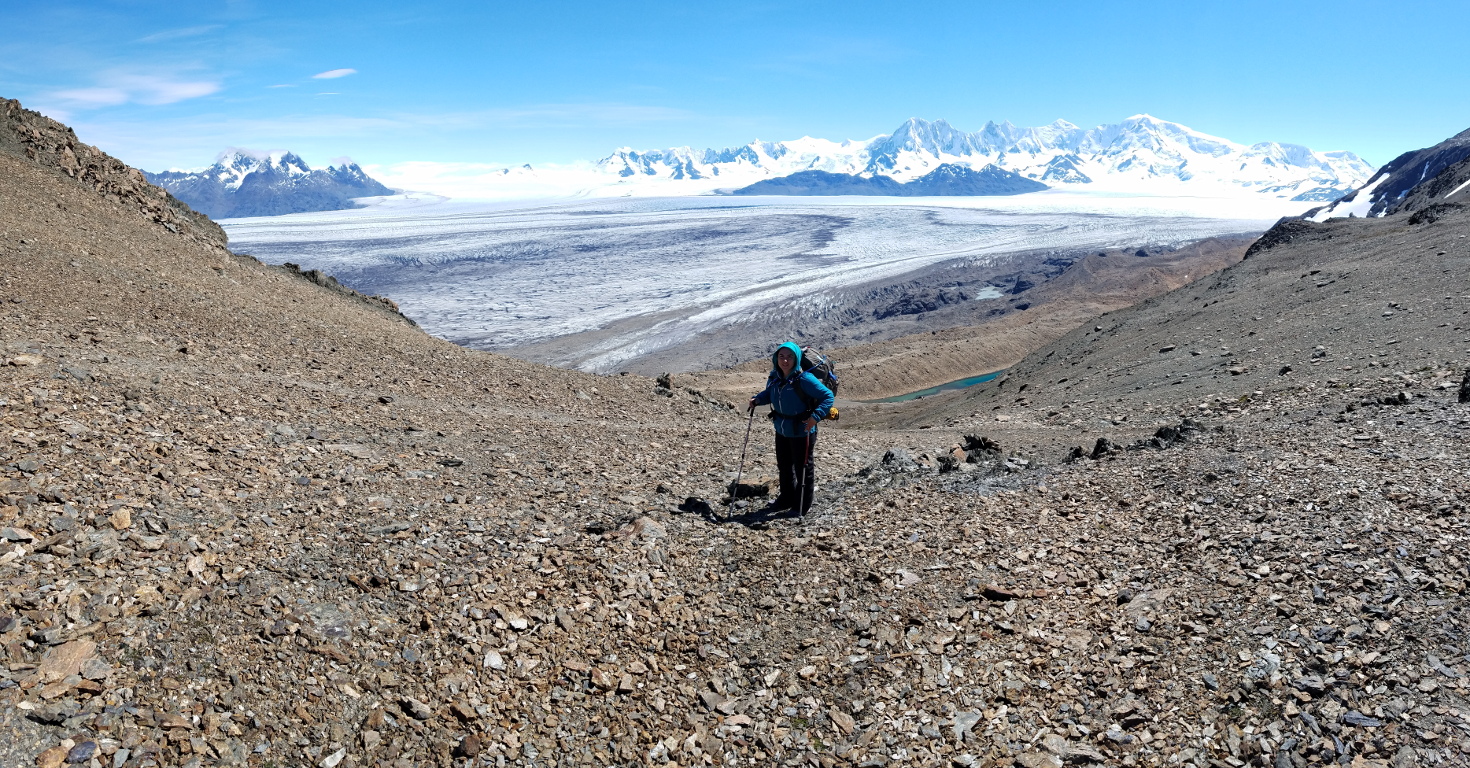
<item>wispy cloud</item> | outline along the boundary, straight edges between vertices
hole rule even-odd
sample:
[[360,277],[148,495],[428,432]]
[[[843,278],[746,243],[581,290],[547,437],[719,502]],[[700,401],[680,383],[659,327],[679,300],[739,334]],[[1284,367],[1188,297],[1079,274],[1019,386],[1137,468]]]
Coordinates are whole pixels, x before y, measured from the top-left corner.
[[313,79],[335,79],[351,75],[356,74],[357,70],[350,68],[340,68],[326,71],[313,75]]
[[[608,127],[610,136],[621,135],[626,128],[649,124],[674,123],[700,119],[700,115],[676,108],[618,103],[563,103],[453,112],[407,112],[373,115],[301,114],[252,119],[218,113],[166,120],[89,120],[80,118],[71,122],[81,136],[130,163],[150,170],[186,166],[211,158],[224,146],[279,146],[309,153],[319,147],[335,156],[349,139],[354,146],[400,147],[419,144],[427,133],[458,136],[469,144],[482,144],[486,132],[512,131],[511,136],[599,125]],[[485,164],[470,164],[454,171],[441,168],[423,174],[429,176],[477,175],[538,160],[536,155],[499,158],[481,157]],[[425,178],[421,183],[415,177],[404,184],[419,189],[434,189]],[[601,155],[602,148],[594,148],[586,159]],[[401,158],[401,149],[383,153]],[[324,98],[323,104],[340,103]]]
[[216,30],[223,29],[223,25],[215,24],[160,31],[138,39],[139,43],[155,43],[203,35]]
[[60,90],[49,94],[47,100],[57,102],[64,108],[91,109],[133,103],[153,106],[170,104],[215,93],[222,88],[218,82],[211,80],[191,80],[157,75],[108,73],[99,77],[96,86]]

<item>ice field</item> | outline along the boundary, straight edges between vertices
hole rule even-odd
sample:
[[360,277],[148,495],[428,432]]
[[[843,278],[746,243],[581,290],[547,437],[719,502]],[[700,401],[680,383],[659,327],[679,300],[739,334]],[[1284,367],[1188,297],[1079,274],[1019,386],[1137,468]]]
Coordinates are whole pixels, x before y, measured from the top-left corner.
[[272,263],[292,262],[327,272],[360,291],[391,297],[429,333],[472,347],[513,352],[517,346],[583,333],[587,342],[543,361],[607,373],[641,354],[685,340],[704,330],[774,309],[816,308],[848,286],[891,279],[949,260],[985,258],[1006,253],[1177,243],[1222,234],[1265,230],[1280,216],[1298,212],[1302,205],[1270,200],[1212,200],[1039,193],[1007,198],[753,198],[707,197],[603,199],[538,203],[462,203],[436,198],[387,198],[357,210],[223,221],[233,249]]

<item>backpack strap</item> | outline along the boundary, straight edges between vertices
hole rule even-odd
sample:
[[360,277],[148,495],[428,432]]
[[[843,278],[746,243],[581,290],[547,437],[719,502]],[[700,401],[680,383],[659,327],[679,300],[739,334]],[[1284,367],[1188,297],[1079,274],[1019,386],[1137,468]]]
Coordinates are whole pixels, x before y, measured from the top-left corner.
[[815,409],[815,403],[806,394],[800,385],[801,377],[807,375],[807,371],[802,371],[787,382],[777,382],[778,387],[783,383],[790,383],[799,397],[808,408],[801,413],[793,415],[785,414],[775,410],[774,403],[770,412],[773,418],[778,417],[803,422],[812,416]]

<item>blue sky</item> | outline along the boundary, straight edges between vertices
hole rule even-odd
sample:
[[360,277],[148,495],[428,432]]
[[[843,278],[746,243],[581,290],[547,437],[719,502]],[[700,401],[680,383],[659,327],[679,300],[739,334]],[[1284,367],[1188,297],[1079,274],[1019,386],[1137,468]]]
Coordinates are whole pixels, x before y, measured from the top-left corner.
[[1270,140],[1355,151],[1375,165],[1470,127],[1470,72],[1463,66],[1470,2],[1262,2],[840,3],[554,2],[403,3],[242,0],[231,2],[63,2],[0,3],[0,92],[71,124],[83,139],[145,170],[206,165],[226,146],[295,150],[314,166],[344,155],[371,165],[409,162],[558,163],[602,157],[616,147],[723,146],[807,136],[862,139],[890,131],[909,116],[946,119],[960,129],[977,130],[989,119],[1037,126],[1062,117],[1086,128],[1144,112],[1242,143]]

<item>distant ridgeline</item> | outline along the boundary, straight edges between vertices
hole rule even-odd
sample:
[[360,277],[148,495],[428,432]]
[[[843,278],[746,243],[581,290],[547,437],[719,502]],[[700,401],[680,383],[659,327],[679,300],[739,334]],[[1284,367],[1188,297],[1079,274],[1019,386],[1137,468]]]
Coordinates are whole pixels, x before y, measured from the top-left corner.
[[167,190],[195,210],[214,219],[274,215],[355,208],[354,198],[390,195],[394,192],[370,177],[356,164],[347,160],[324,169],[313,170],[297,156],[288,152],[259,153],[248,150],[232,149],[223,153],[214,165],[199,171],[168,171],[160,173],[145,173],[148,181]]
[[851,174],[820,171],[801,171],[782,177],[760,181],[732,192],[736,195],[858,195],[911,197],[928,196],[991,196],[1014,195],[1049,189],[1047,185],[989,164],[978,171],[965,166],[945,163],[926,175],[905,183],[898,182],[888,176],[876,175],[867,177]]

